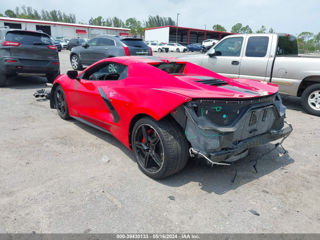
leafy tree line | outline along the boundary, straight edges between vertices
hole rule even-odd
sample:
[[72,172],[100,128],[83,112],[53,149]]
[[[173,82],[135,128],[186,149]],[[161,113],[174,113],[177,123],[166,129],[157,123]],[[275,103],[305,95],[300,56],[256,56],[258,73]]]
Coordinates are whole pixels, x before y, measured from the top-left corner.
[[147,28],[162,26],[169,25],[174,25],[176,24],[174,20],[170,17],[162,17],[158,15],[154,16],[149,16],[146,21],[142,22],[132,16],[124,21],[120,19],[117,17],[110,18],[105,18],[105,19],[101,16],[94,18],[92,16],[88,23],[91,25],[105,26],[116,27],[123,27],[130,28],[132,34],[137,35],[143,35],[144,33],[144,29]]
[[[318,51],[320,51],[320,31],[317,35],[311,32],[303,32],[299,34],[298,34],[297,38],[298,44],[299,53],[310,53]],[[249,34],[254,32],[250,26],[248,25],[244,26],[240,23],[237,23],[231,27],[231,32],[236,33]],[[275,32],[273,28],[271,28],[267,29],[267,27],[263,25],[260,28],[255,31],[255,33],[273,33]],[[212,28],[217,31],[227,31],[226,28],[219,24],[215,24]]]
[[[50,11],[44,10],[39,11],[30,7],[22,6],[21,8],[16,6],[15,10],[7,9],[4,13],[5,17],[16,18],[21,18],[30,19],[41,20],[57,22],[76,23],[76,16],[73,14],[67,14],[58,10],[59,11],[55,10]],[[4,15],[0,13],[1,17],[2,16]]]
[[[175,21],[170,17],[162,17],[158,15],[154,16],[149,16],[146,21],[142,22],[135,18],[131,17],[124,21],[117,17],[111,17],[103,18],[102,16],[94,17],[96,18],[91,17],[88,24],[101,26],[120,27],[130,28],[132,34],[142,36],[144,33],[144,29],[154,27],[169,25],[175,25]],[[76,23],[76,18],[74,14],[67,14],[58,10],[54,10],[50,11],[44,10],[39,11],[30,7],[22,6],[21,8],[16,6],[15,10],[7,9],[4,14],[0,13],[0,16],[4,16],[12,18],[19,18],[50,21],[72,23]],[[87,24],[86,22],[82,24]]]
[[[176,25],[175,21],[170,17],[162,17],[158,15],[154,16],[149,16],[146,21],[141,21],[133,17],[128,18],[124,21],[117,17],[108,17],[104,18],[100,16],[93,18],[92,16],[89,21],[90,25],[117,27],[124,27],[129,28],[131,33],[134,35],[144,35],[144,29],[154,27],[169,25]],[[50,11],[44,10],[39,11],[30,7],[23,6],[21,7],[17,7],[13,10],[7,9],[4,14],[0,13],[0,16],[4,16],[12,18],[19,18],[41,20],[71,23],[76,23],[76,18],[74,14],[67,14],[59,10],[54,10]],[[298,41],[299,53],[306,53],[320,51],[320,33],[303,32],[297,35]],[[230,31],[234,33],[253,33],[252,28],[248,25],[242,25],[242,23],[237,23],[232,26]],[[266,29],[268,28],[263,25],[254,32],[258,33],[273,33],[275,32],[273,28]],[[212,28],[217,31],[227,31],[226,28],[219,24],[215,24]]]

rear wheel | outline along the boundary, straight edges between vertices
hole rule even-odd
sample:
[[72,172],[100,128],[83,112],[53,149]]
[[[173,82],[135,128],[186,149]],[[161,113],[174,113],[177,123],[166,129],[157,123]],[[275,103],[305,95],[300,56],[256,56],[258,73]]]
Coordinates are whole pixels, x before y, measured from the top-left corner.
[[302,94],[301,99],[301,103],[305,111],[311,114],[318,116],[320,116],[320,84],[314,84],[306,88]]
[[55,102],[55,106],[60,117],[65,120],[70,119],[70,115],[69,114],[67,101],[63,90],[61,86],[59,86],[55,89],[54,98]]
[[172,119],[165,119],[158,121],[146,117],[139,120],[134,126],[131,139],[132,147],[138,165],[141,171],[151,178],[156,179],[165,178],[178,172],[184,168],[188,160],[188,143],[178,125]]
[[71,57],[70,62],[71,60],[71,65],[74,70],[82,70],[83,68],[82,63],[81,65],[79,57],[75,54],[74,53]]
[[159,47],[158,52],[162,52],[162,49],[160,48]]

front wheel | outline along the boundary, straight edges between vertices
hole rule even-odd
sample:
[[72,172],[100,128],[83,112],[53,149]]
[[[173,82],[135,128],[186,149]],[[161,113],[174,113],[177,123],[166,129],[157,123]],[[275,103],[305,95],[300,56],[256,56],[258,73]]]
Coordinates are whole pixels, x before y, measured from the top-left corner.
[[306,112],[317,116],[320,116],[320,84],[313,84],[305,89],[302,94],[301,98],[301,102],[302,106]]
[[55,90],[54,94],[55,106],[60,117],[65,120],[70,119],[69,111],[67,101],[63,90],[61,86],[58,86]]
[[132,148],[140,170],[148,176],[154,179],[159,179],[167,177],[176,173],[183,169],[188,161],[188,144],[186,139],[179,127],[172,119],[165,119],[158,121],[146,117],[139,120],[134,126],[131,138]]

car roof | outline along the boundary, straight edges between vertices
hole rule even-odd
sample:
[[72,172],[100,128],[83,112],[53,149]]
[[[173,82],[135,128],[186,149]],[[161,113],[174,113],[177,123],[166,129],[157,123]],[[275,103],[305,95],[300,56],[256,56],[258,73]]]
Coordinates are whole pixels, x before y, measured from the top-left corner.
[[29,30],[15,29],[12,28],[8,29],[4,29],[5,32],[21,32],[32,33],[43,34],[49,36],[48,34],[42,31],[33,31]]
[[132,39],[139,40],[143,41],[142,40],[141,38],[125,37],[113,35],[109,35],[105,34],[103,35],[99,35],[94,38],[108,38],[114,40],[121,40],[119,41],[126,40],[130,40]]

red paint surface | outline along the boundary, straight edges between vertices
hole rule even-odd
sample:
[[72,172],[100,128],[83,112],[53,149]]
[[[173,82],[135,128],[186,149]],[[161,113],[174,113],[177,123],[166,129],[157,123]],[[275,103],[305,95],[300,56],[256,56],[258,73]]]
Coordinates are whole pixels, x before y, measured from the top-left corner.
[[[119,57],[104,59],[90,66],[86,70],[102,62],[117,62],[128,66],[128,77],[124,79],[112,81],[108,80],[104,81],[93,81],[81,79],[79,80],[69,79],[67,75],[61,75],[55,80],[54,84],[60,84],[65,92],[69,110],[69,114],[74,117],[80,117],[109,131],[120,141],[129,148],[129,128],[131,120],[138,114],[144,114],[158,120],[164,117],[181,105],[188,101],[199,98],[228,99],[233,99],[254,98],[266,95],[274,94],[278,91],[278,87],[274,84],[252,80],[243,79],[235,80],[227,78],[191,63],[185,62],[179,59],[167,58],[147,58],[135,56],[128,57]],[[151,65],[156,63],[172,61],[186,64],[184,73],[179,75],[171,75]],[[223,80],[227,82],[229,86],[235,87],[235,90],[224,89],[219,86],[211,86],[196,82],[200,78],[197,76],[203,76],[215,78]],[[121,119],[116,123],[113,122],[113,116],[99,93],[98,87],[101,87],[119,115]],[[243,93],[243,88],[256,93]]]
[[76,33],[79,34],[87,34],[87,31],[86,30],[76,29]]

